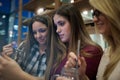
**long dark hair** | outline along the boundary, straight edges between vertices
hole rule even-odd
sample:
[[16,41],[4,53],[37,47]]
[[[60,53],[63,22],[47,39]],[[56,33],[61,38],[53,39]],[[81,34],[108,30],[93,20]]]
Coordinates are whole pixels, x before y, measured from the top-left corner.
[[99,46],[94,42],[92,41],[87,31],[82,17],[78,8],[71,4],[67,4],[60,7],[60,8],[56,10],[54,14],[60,15],[61,16],[67,19],[69,22],[71,26],[71,34],[70,41],[68,43],[68,50],[76,53],[77,45],[79,39],[81,42],[81,48],[82,48],[87,45],[93,45],[97,47],[101,47]]
[[[49,57],[48,61],[49,59],[47,66],[45,76],[45,80],[49,80],[50,78],[51,68],[52,70],[54,66],[55,71],[56,69],[59,65],[60,63],[64,58],[66,54],[66,47],[65,46],[61,41],[57,33],[56,32],[56,31],[53,25],[50,27],[52,29],[49,29],[49,34],[50,34],[48,38],[49,40],[48,44],[50,49],[50,53]],[[50,22],[53,23],[51,18]]]
[[40,22],[44,24],[48,27],[51,26],[47,23],[49,23],[49,20],[47,19],[49,19],[47,15],[37,15],[33,17],[32,17],[29,24],[28,29],[27,37],[26,38],[24,42],[25,43],[24,46],[25,46],[24,51],[26,56],[29,55],[30,52],[32,47],[34,46],[32,45],[36,45],[39,46],[39,43],[38,42],[34,37],[32,26],[32,24],[36,21]]

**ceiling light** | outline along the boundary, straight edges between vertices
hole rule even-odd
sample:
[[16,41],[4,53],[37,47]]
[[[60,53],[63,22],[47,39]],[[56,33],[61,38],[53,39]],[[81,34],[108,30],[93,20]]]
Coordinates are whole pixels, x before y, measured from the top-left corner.
[[0,6],[2,6],[2,2],[0,2]]
[[91,13],[93,13],[93,9],[92,8]]
[[86,11],[83,11],[83,14],[86,15],[88,14],[88,11],[84,10]]
[[39,14],[43,12],[44,10],[44,8],[40,8],[37,10],[37,14]]
[[6,15],[3,15],[2,18],[6,18]]
[[71,3],[74,3],[74,0],[71,0]]

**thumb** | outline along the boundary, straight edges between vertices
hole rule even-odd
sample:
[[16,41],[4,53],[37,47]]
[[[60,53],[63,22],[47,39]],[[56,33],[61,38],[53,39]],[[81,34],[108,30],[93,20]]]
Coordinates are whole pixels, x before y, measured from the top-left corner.
[[8,56],[5,54],[1,55],[3,56],[3,58],[9,61],[13,60]]

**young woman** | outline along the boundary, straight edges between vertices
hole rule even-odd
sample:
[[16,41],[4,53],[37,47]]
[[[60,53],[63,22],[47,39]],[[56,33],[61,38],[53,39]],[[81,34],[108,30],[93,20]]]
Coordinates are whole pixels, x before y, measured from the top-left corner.
[[[66,49],[62,42],[60,40],[57,36],[54,28],[53,27],[52,20],[46,15],[42,15],[40,16],[36,16],[32,18],[29,28],[28,36],[26,40],[17,48],[21,51],[17,53],[16,54],[16,62],[17,60],[18,64],[15,63],[15,61],[14,61],[8,57],[4,54],[3,55],[3,57],[1,57],[0,62],[2,62],[0,66],[0,72],[2,73],[2,77],[8,80],[26,80],[24,79],[30,80],[31,77],[31,80],[37,79],[39,80],[39,77],[44,76],[45,71],[47,72],[45,73],[49,75],[46,75],[45,76],[46,80],[48,80],[50,75],[49,74],[53,65],[53,60],[52,62],[51,58],[55,60],[57,62],[56,64],[58,65],[60,61],[58,61],[58,59],[64,57],[65,53],[66,53]],[[3,48],[3,53],[10,54],[11,53],[10,46],[11,45],[8,45]],[[7,73],[3,73],[5,69],[5,72],[7,69]],[[19,64],[21,66],[19,67],[18,65]],[[7,65],[5,68],[4,65]],[[19,68],[21,67],[22,69],[22,70]],[[16,70],[18,70],[17,72],[16,74]],[[32,74],[34,76],[31,76]],[[13,65],[15,66],[10,66]],[[10,75],[5,75],[8,74]],[[29,74],[27,74],[28,72]],[[30,73],[31,75],[29,75]],[[27,76],[24,76],[25,75]],[[16,77],[17,76],[19,77]]]
[[[120,71],[119,66],[120,68],[120,53],[119,55],[120,51],[120,35],[119,37],[120,31],[120,25],[119,20],[120,22],[120,17],[119,12],[120,14],[120,8],[118,7],[120,3],[120,1],[118,0],[114,0],[114,2],[111,0],[104,0],[106,1],[102,0],[100,1],[98,0],[90,0],[91,5],[95,8],[94,11],[93,16],[94,14],[94,16],[93,20],[96,25],[96,26],[98,30],[104,37],[108,43],[108,47],[104,53],[104,54],[101,60],[98,70],[97,76],[97,80],[120,80],[120,76],[118,75]],[[97,4],[94,3],[98,2],[97,3]]]
[[[96,80],[96,75],[99,63],[103,52],[100,46],[96,44],[96,43],[92,41],[89,35],[86,30],[86,28],[83,21],[82,16],[81,17],[79,9],[71,4],[67,4],[69,5],[64,5],[60,7],[60,8],[56,10],[54,16],[53,15],[53,20],[55,25],[56,31],[60,38],[62,42],[66,45],[67,49],[67,51],[68,53],[73,52],[76,54],[77,50],[78,42],[79,39],[80,41],[80,55],[85,57],[86,63],[87,61],[87,67],[86,72],[87,76],[91,79],[89,80]],[[61,66],[64,65],[65,61],[63,60],[64,63],[61,63]],[[57,69],[56,68],[56,72],[55,74],[57,73]],[[59,66],[58,69],[60,69]]]
[[[95,24],[95,25],[98,30],[104,37],[108,43],[108,48],[105,49],[107,50],[105,50],[101,60],[100,63],[97,74],[96,79],[99,80],[120,80],[120,76],[119,75],[120,71],[119,66],[120,68],[120,35],[119,37],[120,31],[120,14],[119,16],[120,12],[120,7],[118,7],[120,4],[120,0],[114,0],[114,3],[113,0],[90,0],[90,4],[94,7],[93,20]],[[80,58],[81,67],[79,68],[84,68],[85,71],[85,62],[83,58]],[[69,60],[67,65],[66,63],[66,67],[69,67],[69,64],[71,64],[72,59],[70,62]],[[86,75],[81,71],[79,72],[85,75],[80,75],[82,76]],[[84,79],[86,78],[82,79],[82,80],[86,80]],[[74,56],[76,57],[75,54]],[[72,58],[71,56],[70,58]]]
[[[63,49],[66,49],[58,44],[61,44],[62,46],[62,43],[57,44],[59,42],[61,41],[57,40],[56,39],[56,42],[54,39],[60,38],[62,42],[66,45],[67,49],[67,53],[71,52],[71,51],[75,53],[77,50],[77,44],[79,39],[81,42],[80,47],[81,45],[80,51],[82,56],[84,56],[86,61],[87,61],[87,66],[88,64],[87,70],[86,72],[91,79],[94,80],[97,71],[96,71],[102,54],[102,50],[100,46],[95,43],[90,39],[89,35],[86,30],[82,18],[78,9],[72,5],[65,5],[61,7],[55,12],[55,13],[53,17],[54,22],[56,26],[56,27],[52,28],[57,30],[56,31],[59,37],[58,38],[55,32],[51,35],[56,35],[56,36],[53,40],[54,46],[55,47],[51,47],[55,52],[51,53],[53,52],[50,53],[50,58],[47,66],[49,67],[46,70],[45,79],[48,80],[49,80],[52,75],[56,74],[60,74],[61,71],[65,64],[67,60],[68,54],[65,53]],[[12,62],[16,65],[19,70],[20,73],[18,74],[13,74],[19,77],[18,79],[32,80],[36,80],[36,78],[27,74],[26,74],[18,68],[18,66],[11,60],[10,60],[12,64]],[[6,58],[5,54],[4,56],[0,58],[0,61],[5,61],[7,62],[5,63],[10,65],[10,62],[8,63],[9,62],[5,60]],[[7,76],[4,78],[10,77],[10,78],[15,80],[15,78],[8,76]],[[4,67],[0,72],[2,72],[4,71],[6,67]],[[8,68],[8,66],[6,70],[10,70]],[[2,63],[1,66],[4,66]],[[62,48],[62,52],[60,51]],[[16,70],[11,70],[14,71]],[[5,75],[4,73],[3,75]]]
[[[46,58],[48,54],[49,56],[49,53],[45,53],[50,50],[48,49],[47,48],[47,38],[48,30],[49,26],[52,26],[52,23],[50,23],[49,18],[50,17],[44,16],[37,16],[33,17],[30,23],[29,28],[27,39],[20,44],[15,53],[11,54],[14,55],[15,60],[16,60],[22,69],[28,73],[35,76],[43,76],[44,73],[46,69]],[[3,47],[3,51],[4,53],[9,55],[10,54],[13,52],[12,44],[9,44]],[[18,50],[20,51],[17,51]]]

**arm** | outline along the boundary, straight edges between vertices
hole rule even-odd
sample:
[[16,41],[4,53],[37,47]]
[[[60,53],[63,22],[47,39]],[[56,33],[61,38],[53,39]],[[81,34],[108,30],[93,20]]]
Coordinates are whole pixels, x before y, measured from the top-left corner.
[[101,50],[95,46],[87,46],[83,49],[87,54],[91,55],[89,57],[85,57],[86,63],[87,65],[86,70],[86,74],[90,79],[91,80],[96,80],[97,69],[98,69],[99,64],[102,54],[102,50]]
[[[18,57],[16,56],[22,53],[23,53],[22,48],[23,50],[24,42],[25,41],[21,42],[21,44],[17,47],[15,42],[13,42],[4,46],[3,47],[2,51],[4,51],[2,53],[7,55],[14,59],[16,59]],[[19,55],[19,57],[20,57],[20,56]]]
[[35,77],[23,71],[17,63],[9,57],[5,55],[1,56],[0,57],[0,69],[1,77],[6,80],[44,80],[37,77]]

